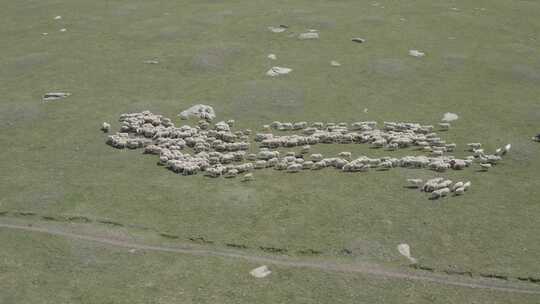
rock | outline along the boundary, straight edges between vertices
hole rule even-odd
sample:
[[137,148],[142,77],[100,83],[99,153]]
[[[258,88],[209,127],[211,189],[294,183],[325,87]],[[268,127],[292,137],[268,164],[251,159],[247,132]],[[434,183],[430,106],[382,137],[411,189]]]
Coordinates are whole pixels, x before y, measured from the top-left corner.
[[264,265],[251,270],[250,273],[251,275],[257,278],[263,278],[271,274],[271,272],[266,265]]
[[418,50],[409,50],[409,55],[415,57],[424,57],[425,55],[425,53]]
[[272,60],[276,60],[277,58],[278,57],[274,54],[270,54],[266,57]]
[[267,71],[266,75],[273,77],[290,73],[292,70],[292,69],[284,67],[273,66],[270,70]]
[[331,66],[338,67],[342,65],[338,62],[338,61],[332,60],[330,63]]
[[397,245],[397,248],[400,254],[404,256],[412,262],[416,264],[417,260],[411,256],[410,250],[410,246],[408,244],[404,243]]
[[60,20],[63,18],[61,16],[58,16],[54,17],[54,20]]
[[362,38],[356,37],[354,38],[352,38],[351,41],[358,43],[362,43],[366,42],[366,40]]
[[62,99],[67,97],[71,95],[71,93],[63,92],[49,92],[51,93],[46,93],[43,97],[43,101],[46,102]]
[[442,120],[444,122],[449,122],[457,120],[460,117],[457,114],[449,112],[448,112],[444,114]]
[[60,32],[65,32],[68,30],[66,28],[62,28],[61,30],[60,28]]
[[309,31],[311,32],[302,33],[298,35],[298,39],[303,40],[319,39],[319,34],[316,32]]
[[195,116],[201,118],[201,119],[212,120],[216,117],[214,109],[210,106],[201,104],[197,104],[183,111],[179,114],[177,115],[182,119],[187,119],[191,116]]
[[142,62],[145,64],[159,64],[159,61],[155,59],[151,59],[153,60],[146,60]]
[[281,33],[286,31],[288,29],[285,27],[279,26],[277,27],[273,26],[269,26],[268,28],[271,32],[276,33]]

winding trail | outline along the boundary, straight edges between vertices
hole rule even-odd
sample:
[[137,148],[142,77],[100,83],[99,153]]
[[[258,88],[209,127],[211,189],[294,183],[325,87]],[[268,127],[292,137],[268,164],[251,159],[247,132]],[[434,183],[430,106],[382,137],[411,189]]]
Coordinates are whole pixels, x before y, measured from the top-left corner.
[[480,279],[476,279],[452,278],[447,275],[442,275],[430,273],[414,274],[410,272],[391,270],[378,264],[342,264],[327,262],[302,260],[283,257],[267,257],[252,255],[236,252],[231,250],[203,249],[190,245],[185,244],[181,246],[172,247],[168,246],[148,245],[134,242],[62,231],[57,229],[16,224],[0,223],[0,228],[47,234],[57,236],[78,240],[94,242],[114,246],[141,250],[187,254],[197,256],[212,256],[241,259],[253,262],[270,264],[289,267],[306,268],[334,272],[367,274],[387,278],[429,282],[452,286],[480,289],[514,293],[532,294],[536,294],[540,295],[540,288],[532,288],[523,284],[515,282],[495,282],[490,280]]

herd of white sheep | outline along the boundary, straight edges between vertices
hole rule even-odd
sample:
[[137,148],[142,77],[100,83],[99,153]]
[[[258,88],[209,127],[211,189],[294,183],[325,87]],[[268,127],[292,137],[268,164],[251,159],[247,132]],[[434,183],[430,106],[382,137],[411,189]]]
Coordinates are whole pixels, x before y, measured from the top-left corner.
[[[364,172],[372,170],[388,170],[399,167],[406,168],[422,168],[442,172],[450,169],[461,170],[471,166],[476,162],[483,170],[487,170],[501,160],[503,155],[510,150],[510,144],[490,154],[485,152],[480,143],[468,144],[471,155],[462,159],[446,154],[455,150],[457,144],[445,142],[435,131],[436,126],[414,123],[384,122],[381,129],[375,121],[356,122],[351,124],[343,122],[338,123],[306,122],[275,122],[262,126],[262,131],[254,134],[248,129],[234,131],[235,120],[231,120],[212,123],[212,119],[202,119],[195,126],[183,125],[179,127],[175,126],[171,119],[146,111],[138,113],[127,113],[120,116],[120,132],[108,136],[106,143],[116,148],[144,149],[144,153],[158,155],[160,164],[177,173],[187,175],[202,173],[211,177],[233,178],[244,173],[243,181],[253,180],[253,175],[250,171],[271,168],[291,173],[328,168],[333,168],[346,172]],[[353,157],[352,152],[344,151],[334,156],[326,157],[319,153],[311,153],[312,147],[319,144],[365,144],[389,151],[414,147],[424,155],[397,157],[389,156],[374,158],[365,156]],[[438,129],[447,131],[450,127],[450,123],[440,123]],[[102,128],[103,132],[109,132],[111,127],[109,123],[103,123]],[[282,151],[288,148],[297,148],[287,152]]]
[[445,197],[453,193],[455,196],[462,195],[472,186],[470,181],[465,182],[461,181],[455,183],[451,180],[442,177],[436,177],[428,180],[424,183],[422,179],[407,179],[410,188],[420,188],[421,191],[431,193],[431,199],[438,199],[442,197]]

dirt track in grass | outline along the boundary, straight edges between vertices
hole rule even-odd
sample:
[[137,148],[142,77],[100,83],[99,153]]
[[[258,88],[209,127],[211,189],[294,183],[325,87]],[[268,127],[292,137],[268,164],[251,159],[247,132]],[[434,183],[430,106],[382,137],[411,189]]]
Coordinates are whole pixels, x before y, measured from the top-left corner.
[[184,244],[176,246],[167,246],[151,245],[120,239],[117,235],[113,238],[63,231],[58,228],[52,228],[45,225],[36,226],[32,224],[23,225],[19,224],[0,223],[0,228],[47,234],[72,239],[99,243],[114,246],[147,251],[153,251],[186,254],[197,256],[212,256],[241,259],[252,262],[283,266],[316,269],[331,272],[338,272],[357,273],[395,279],[431,282],[446,285],[477,289],[485,289],[503,292],[531,294],[540,294],[540,288],[534,288],[529,285],[515,282],[496,282],[486,279],[473,279],[453,278],[447,275],[428,273],[413,273],[401,270],[393,270],[387,267],[371,263],[354,264],[336,263],[330,262],[282,257],[275,257],[251,255],[231,250],[224,250],[205,248],[188,244]]

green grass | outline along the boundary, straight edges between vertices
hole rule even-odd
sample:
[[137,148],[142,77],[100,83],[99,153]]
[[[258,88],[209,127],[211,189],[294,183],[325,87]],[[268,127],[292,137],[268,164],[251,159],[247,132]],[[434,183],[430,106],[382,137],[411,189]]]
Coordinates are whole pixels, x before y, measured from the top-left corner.
[[[422,263],[439,267],[454,265],[464,269],[513,275],[540,275],[538,220],[540,213],[540,146],[529,139],[540,131],[540,62],[538,33],[540,29],[540,3],[532,1],[379,1],[379,8],[370,1],[288,1],[14,1],[0,0],[0,127],[0,194],[0,210],[20,210],[55,215],[79,215],[147,226],[181,236],[199,235],[217,241],[298,249],[311,248],[331,254],[345,247],[353,250],[351,259],[393,263],[400,260],[395,248],[398,243],[407,242]],[[432,177],[435,172],[397,169],[386,173],[344,174],[330,170],[292,175],[271,171],[256,172],[256,181],[247,184],[225,179],[210,180],[201,176],[181,177],[155,165],[157,158],[132,151],[119,151],[106,146],[98,127],[104,120],[115,123],[120,113],[147,109],[171,117],[188,106],[201,102],[214,105],[220,119],[236,119],[239,127],[257,129],[273,120],[340,121],[373,120],[415,121],[434,124],[447,110],[461,115],[446,137],[463,148],[465,143],[480,141],[490,150],[510,142],[514,149],[501,164],[486,174],[469,170],[443,174],[452,178],[472,180],[472,189],[465,196],[433,202],[418,192],[402,188],[406,177]],[[266,26],[287,24],[295,34],[312,27],[320,30],[321,40],[303,41],[267,31]],[[337,147],[319,146],[315,149],[329,155],[344,150],[367,155],[378,153],[362,145]],[[74,93],[69,99],[43,104],[40,95],[56,90]],[[274,64],[295,69],[286,77],[271,79],[263,74]],[[421,59],[407,56],[408,49],[424,50],[428,56]],[[349,38],[358,36],[368,39],[364,45],[351,42]],[[145,65],[141,61],[157,57],[160,65]],[[343,63],[339,69],[329,66],[330,59]],[[273,63],[265,57],[274,52],[279,58]],[[53,21],[55,15],[63,15],[62,21]]]
[[534,296],[512,294],[448,287],[426,283],[382,279],[351,274],[339,274],[303,269],[289,269],[284,267],[270,266],[273,273],[265,279],[255,279],[248,274],[250,270],[261,265],[252,263],[214,257],[195,257],[175,254],[137,251],[133,253],[124,248],[117,248],[36,234],[32,234],[1,230],[0,237],[1,244],[12,244],[0,252],[0,285],[4,291],[0,295],[0,302],[5,303],[207,303],[403,303],[534,303]]

